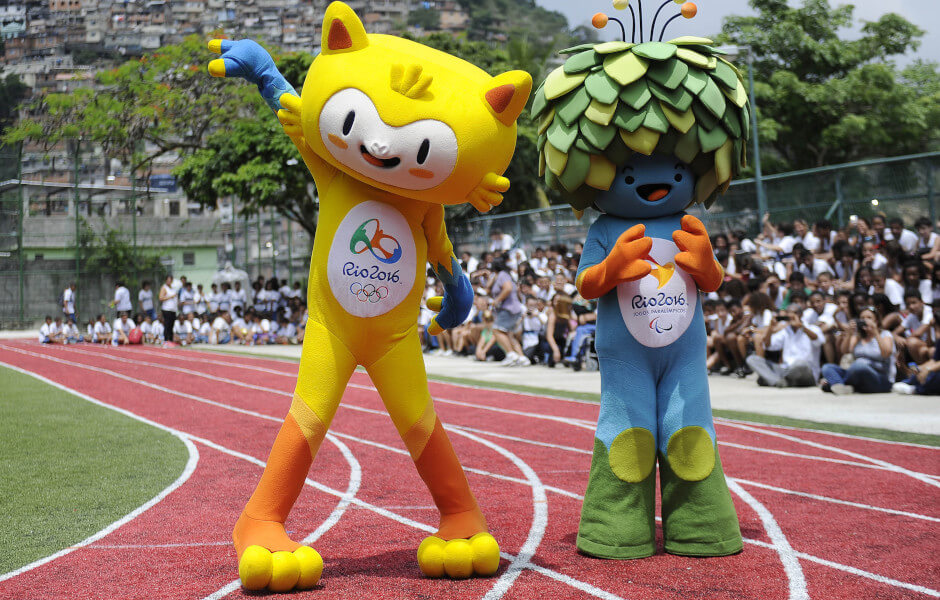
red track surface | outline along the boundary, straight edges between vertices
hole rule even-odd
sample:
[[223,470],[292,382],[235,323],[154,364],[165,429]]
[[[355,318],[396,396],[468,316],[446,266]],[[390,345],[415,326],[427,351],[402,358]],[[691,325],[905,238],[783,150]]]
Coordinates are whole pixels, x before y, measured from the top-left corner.
[[[586,485],[597,405],[432,382],[431,390],[474,491],[507,558],[495,578],[464,581],[428,580],[419,575],[414,555],[418,543],[436,523],[436,511],[366,374],[356,373],[332,425],[330,443],[324,443],[287,525],[297,540],[317,531],[316,546],[326,563],[323,581],[307,597],[384,600],[396,598],[617,598],[663,600],[685,598],[776,600],[786,598],[848,599],[940,597],[937,532],[940,519],[940,450],[825,433],[719,420],[717,426],[723,462],[746,541],[744,552],[731,558],[695,559],[660,554],[640,561],[601,561],[576,554],[574,544],[583,490]],[[198,462],[192,475],[157,504],[99,540],[0,582],[0,598],[162,598],[249,597],[236,584],[235,555],[229,543],[231,527],[261,474],[262,465],[289,405],[298,366],[278,361],[149,348],[43,347],[31,342],[0,343],[0,362],[37,374],[87,396],[176,430],[198,448]]]

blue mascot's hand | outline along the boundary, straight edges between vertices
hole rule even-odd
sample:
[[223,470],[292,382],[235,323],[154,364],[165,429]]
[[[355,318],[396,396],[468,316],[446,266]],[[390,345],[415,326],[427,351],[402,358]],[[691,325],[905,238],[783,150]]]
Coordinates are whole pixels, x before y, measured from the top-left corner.
[[429,335],[439,335],[443,330],[452,328],[462,324],[468,316],[473,303],[473,290],[469,279],[461,270],[456,260],[452,259],[451,273],[442,268],[435,269],[444,284],[444,295],[430,298],[427,302],[428,308],[439,313],[431,321],[427,329]]
[[221,58],[211,61],[208,66],[209,73],[216,77],[241,77],[257,85],[263,98],[275,113],[282,107],[279,101],[280,96],[286,93],[297,95],[296,91],[278,70],[271,55],[260,44],[248,39],[234,41],[222,39],[213,39],[208,42],[209,50],[222,55]]

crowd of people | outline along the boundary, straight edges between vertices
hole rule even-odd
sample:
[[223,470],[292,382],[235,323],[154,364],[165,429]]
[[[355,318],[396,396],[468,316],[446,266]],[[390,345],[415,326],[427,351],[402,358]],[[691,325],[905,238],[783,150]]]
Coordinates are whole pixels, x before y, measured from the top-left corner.
[[168,275],[156,293],[150,281],[142,282],[137,298],[136,309],[129,289],[123,281],[116,282],[113,299],[109,304],[114,315],[99,314],[86,322],[83,332],[78,328],[75,310],[76,286],[73,282],[60,297],[63,317],[47,316],[39,331],[39,341],[43,343],[99,343],[117,346],[127,344],[176,344],[185,345],[205,343],[218,344],[302,344],[307,314],[305,298],[299,281],[291,287],[286,280],[258,278],[248,290],[242,287],[241,282],[212,284],[207,292],[202,284],[195,285],[184,276],[178,278]]
[[[940,238],[929,218],[919,218],[909,230],[902,219],[877,215],[871,219],[853,216],[846,227],[836,230],[829,221],[775,223],[765,216],[760,234],[751,240],[742,230],[712,235],[715,257],[725,270],[724,282],[718,291],[704,296],[702,304],[708,330],[708,365],[710,374],[743,377],[756,373],[757,384],[776,387],[819,386],[823,391],[840,394],[884,392],[940,394],[940,322],[934,319],[934,308],[940,308]],[[597,367],[593,341],[597,304],[580,297],[574,284],[582,246],[535,248],[529,253],[516,246],[511,236],[495,230],[489,249],[477,258],[465,252],[460,258],[477,294],[467,323],[435,337],[424,335],[427,350],[443,354],[462,354],[511,366],[563,364],[576,370]],[[423,331],[435,313],[425,308],[418,322]],[[426,297],[442,294],[440,285],[429,279]]]
[[[708,335],[708,367],[711,374],[744,378],[755,372],[758,385],[781,387],[818,386],[824,391],[840,394],[884,392],[940,394],[940,321],[934,318],[934,308],[940,308],[940,238],[929,218],[919,218],[909,230],[902,219],[877,215],[871,219],[853,216],[847,226],[836,230],[829,221],[773,223],[765,216],[760,234],[752,239],[739,230],[712,235],[715,257],[724,269],[724,281],[717,291],[704,296],[702,304]],[[580,297],[575,282],[582,245],[520,248],[509,234],[494,230],[489,248],[478,257],[464,251],[460,261],[476,292],[473,307],[466,323],[432,337],[426,331],[435,313],[427,307],[421,309],[418,325],[426,351],[448,355],[457,354],[506,366],[561,365],[577,370],[598,368],[593,345],[597,303]],[[111,304],[115,315],[99,314],[80,331],[76,320],[74,283],[60,296],[63,317],[47,317],[38,337],[45,343],[297,344],[303,341],[307,310],[300,284],[260,277],[246,291],[240,283],[212,285],[209,292],[185,279],[168,276],[156,291],[145,281],[137,294],[136,312],[129,289],[118,281]],[[444,294],[442,286],[429,271],[425,299]]]

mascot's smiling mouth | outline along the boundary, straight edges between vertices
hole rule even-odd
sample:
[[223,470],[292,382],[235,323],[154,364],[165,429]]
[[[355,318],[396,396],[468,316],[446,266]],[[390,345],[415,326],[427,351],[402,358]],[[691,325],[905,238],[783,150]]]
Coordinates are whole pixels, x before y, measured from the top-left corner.
[[384,168],[392,168],[399,165],[401,161],[397,156],[389,159],[382,159],[375,156],[368,151],[364,145],[360,145],[360,152],[363,158],[369,163],[377,167]]
[[637,192],[641,198],[649,202],[655,202],[660,200],[669,194],[672,186],[665,184],[648,184],[637,187]]

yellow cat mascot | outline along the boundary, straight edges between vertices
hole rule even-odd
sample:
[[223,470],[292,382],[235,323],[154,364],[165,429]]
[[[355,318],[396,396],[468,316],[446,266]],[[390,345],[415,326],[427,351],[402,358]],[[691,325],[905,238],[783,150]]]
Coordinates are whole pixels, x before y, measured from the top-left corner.
[[493,77],[465,61],[407,40],[367,32],[350,7],[336,1],[325,10],[322,50],[312,63],[300,98],[277,70],[268,53],[252,41],[211,40],[209,49],[223,56],[208,64],[213,76],[240,76],[256,84],[305,160],[319,191],[320,210],[309,279],[309,311],[298,380],[291,408],[277,436],[261,479],[232,532],[244,588],[277,591],[310,588],[319,580],[323,562],[318,553],[289,539],[283,527],[340,401],[347,382],[357,365],[365,366],[440,513],[439,531],[418,546],[418,564],[426,576],[462,578],[496,573],[500,555],[429,395],[417,327],[428,261],[445,284],[445,294],[428,302],[438,313],[428,330],[432,334],[461,323],[467,316],[473,293],[455,258],[444,225],[444,205],[467,202],[484,211],[499,203],[510,182],[502,176],[515,149],[517,118],[525,106],[532,87],[530,75],[518,70]]

